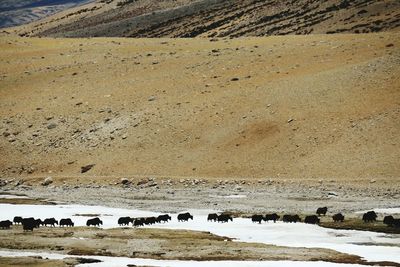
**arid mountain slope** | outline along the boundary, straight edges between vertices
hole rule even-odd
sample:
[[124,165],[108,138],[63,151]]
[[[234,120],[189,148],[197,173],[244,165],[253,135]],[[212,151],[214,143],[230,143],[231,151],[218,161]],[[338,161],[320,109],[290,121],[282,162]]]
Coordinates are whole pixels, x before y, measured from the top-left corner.
[[43,176],[49,173],[70,177],[81,175],[81,167],[90,164],[96,165],[84,175],[104,175],[111,176],[148,175],[222,177],[360,178],[399,177],[400,171],[400,37],[399,33],[378,33],[380,34],[287,36],[263,38],[241,38],[229,40],[185,39],[61,39],[0,37],[0,50],[1,77],[0,84],[0,170],[2,176],[15,175]]
[[353,1],[341,0],[318,1],[314,0],[266,0],[197,0],[164,0],[160,1],[140,0],[136,1],[120,0],[102,0],[81,7],[65,11],[40,21],[12,30],[17,33],[24,36],[77,37],[192,37],[200,36],[209,37],[269,36],[274,35],[320,33],[357,33],[399,30],[400,26],[400,2],[396,0],[375,1],[367,0],[357,0]]

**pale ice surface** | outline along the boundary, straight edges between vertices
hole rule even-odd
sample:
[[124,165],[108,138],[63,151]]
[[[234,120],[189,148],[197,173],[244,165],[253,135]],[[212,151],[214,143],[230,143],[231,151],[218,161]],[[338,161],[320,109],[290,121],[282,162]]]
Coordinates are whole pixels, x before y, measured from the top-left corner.
[[0,199],[25,199],[29,197],[26,196],[21,196],[9,194],[0,194]]
[[[303,267],[359,267],[364,265],[350,264],[343,264],[323,262],[280,261],[198,261],[164,260],[157,260],[136,258],[118,257],[94,256],[78,256],[82,258],[88,258],[101,260],[103,262],[95,263],[76,265],[83,267],[118,267],[130,265],[160,266],[181,267],[216,267],[227,266],[234,267],[238,266],[243,267],[285,267],[283,266]],[[39,252],[0,250],[0,257],[14,257],[37,256],[50,259],[59,260],[68,257],[75,257],[73,256],[60,254]]]
[[[154,228],[179,229],[202,231],[207,231],[217,235],[230,237],[242,242],[254,242],[293,247],[326,248],[335,250],[340,252],[358,255],[369,261],[391,261],[400,263],[400,234],[393,235],[365,231],[345,230],[337,230],[301,223],[294,224],[279,222],[275,223],[271,222],[262,224],[252,223],[250,219],[242,218],[235,218],[233,222],[225,223],[207,222],[207,214],[215,211],[208,210],[189,210],[194,216],[194,220],[187,222],[178,222],[175,214],[171,214],[172,221],[164,224],[159,224],[149,227]],[[144,211],[113,208],[98,206],[66,205],[22,205],[0,204],[0,220],[11,219],[15,216],[44,218],[54,217],[58,220],[62,218],[70,218],[74,221],[76,226],[84,226],[89,217],[75,216],[77,214],[99,214],[105,228],[113,228],[118,227],[117,222],[118,218],[124,216],[137,217],[156,216],[160,213]]]

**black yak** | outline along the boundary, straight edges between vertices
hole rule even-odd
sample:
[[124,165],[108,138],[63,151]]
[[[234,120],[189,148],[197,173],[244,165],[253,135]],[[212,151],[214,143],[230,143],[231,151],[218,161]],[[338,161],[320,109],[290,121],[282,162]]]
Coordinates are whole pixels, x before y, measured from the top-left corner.
[[65,226],[69,227],[73,227],[74,225],[74,224],[70,218],[64,218],[66,219],[61,219],[59,224],[61,228],[62,227]]
[[232,216],[231,216],[227,214],[222,214],[218,216],[217,220],[218,222],[227,223],[230,219],[230,221],[234,221],[233,220]]
[[311,216],[306,216],[304,220],[305,223],[310,224],[316,224],[320,223],[320,218],[319,220],[318,216],[314,215],[309,215]]
[[215,213],[210,213],[212,214],[208,214],[207,221],[212,221],[216,222],[218,218],[218,215]]
[[123,226],[125,225],[129,225],[129,223],[133,223],[133,219],[129,217],[120,217],[118,220],[118,225]]
[[97,216],[96,218],[90,219],[88,219],[86,225],[89,226],[98,226],[103,225],[103,223]]
[[13,223],[9,220],[3,220],[5,221],[0,221],[0,228],[3,229],[10,229],[10,228]]
[[251,217],[253,223],[257,223],[261,224],[261,222],[265,219],[263,215],[256,214]]
[[163,222],[163,223],[167,222],[172,219],[171,216],[167,215],[169,214],[163,214],[165,215],[160,215],[158,216],[156,221],[159,223]]
[[22,217],[18,216],[15,216],[13,220],[14,224],[22,224],[22,219],[23,221]]
[[279,221],[280,216],[275,213],[271,214],[266,214],[264,220],[268,222],[268,221],[272,220],[270,221],[274,221],[275,224],[278,219]]
[[50,226],[54,227],[56,223],[58,226],[58,221],[54,219],[56,218],[48,218],[44,220],[42,224],[46,226],[48,225],[52,225]]
[[193,216],[189,213],[188,212],[186,213],[178,214],[177,218],[179,222],[188,221],[190,219],[194,220],[193,219]]
[[334,222],[343,222],[344,220],[344,215],[340,214],[342,213],[338,213],[334,215],[333,214],[332,218]]
[[301,222],[301,218],[297,215],[284,215],[282,220],[284,221],[282,222],[288,222],[292,223],[292,222],[296,223],[297,222]]
[[23,218],[22,220],[23,230],[26,231],[33,231],[33,229],[38,227],[36,222],[34,218],[30,217],[31,218]]
[[377,215],[374,211],[369,211],[366,213],[364,213],[362,219],[365,223],[370,222],[376,221]]
[[321,207],[317,209],[316,214],[318,214],[319,217],[321,214],[325,216],[327,212],[328,208],[326,207]]

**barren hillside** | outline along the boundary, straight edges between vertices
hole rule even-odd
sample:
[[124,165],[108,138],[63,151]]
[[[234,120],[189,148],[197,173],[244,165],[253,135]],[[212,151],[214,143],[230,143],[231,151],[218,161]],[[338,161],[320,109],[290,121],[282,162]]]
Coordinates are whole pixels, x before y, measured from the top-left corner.
[[400,109],[399,72],[400,40],[398,32],[355,35],[320,35],[238,39],[210,41],[205,39],[60,39],[17,38],[4,36],[0,38],[0,117],[1,176],[22,175],[38,176],[47,174],[71,176],[80,175],[82,166],[96,164],[84,175],[137,175],[253,177],[329,177],[358,178],[398,177],[400,173]]
[[164,0],[160,1],[142,0],[133,1],[127,0],[100,0],[78,8],[70,9],[34,23],[11,30],[23,36],[74,37],[192,37],[200,36],[207,37],[224,37],[284,35],[289,34],[330,33],[361,33],[399,30],[400,24],[400,2],[396,0],[384,0],[380,1],[362,0],[351,1],[343,0],[331,0],[327,1],[307,0],[294,1],[290,0],[240,0]]

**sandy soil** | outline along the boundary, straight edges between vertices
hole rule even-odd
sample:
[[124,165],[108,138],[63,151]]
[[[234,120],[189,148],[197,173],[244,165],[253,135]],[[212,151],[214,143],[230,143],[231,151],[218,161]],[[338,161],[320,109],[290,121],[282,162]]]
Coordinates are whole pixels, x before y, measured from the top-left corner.
[[[264,38],[242,38],[212,42],[206,39],[56,39],[15,38],[4,34],[0,39],[1,78],[0,83],[0,151],[5,157],[0,158],[0,172],[2,177],[44,177],[49,176],[73,179],[85,176],[108,180],[141,176],[170,178],[183,177],[227,179],[236,178],[247,179],[270,178],[279,180],[299,178],[321,180],[342,179],[350,181],[393,178],[399,179],[400,137],[399,49],[400,43],[399,32],[377,34],[288,36]],[[82,175],[81,167],[94,163],[94,167]]]

